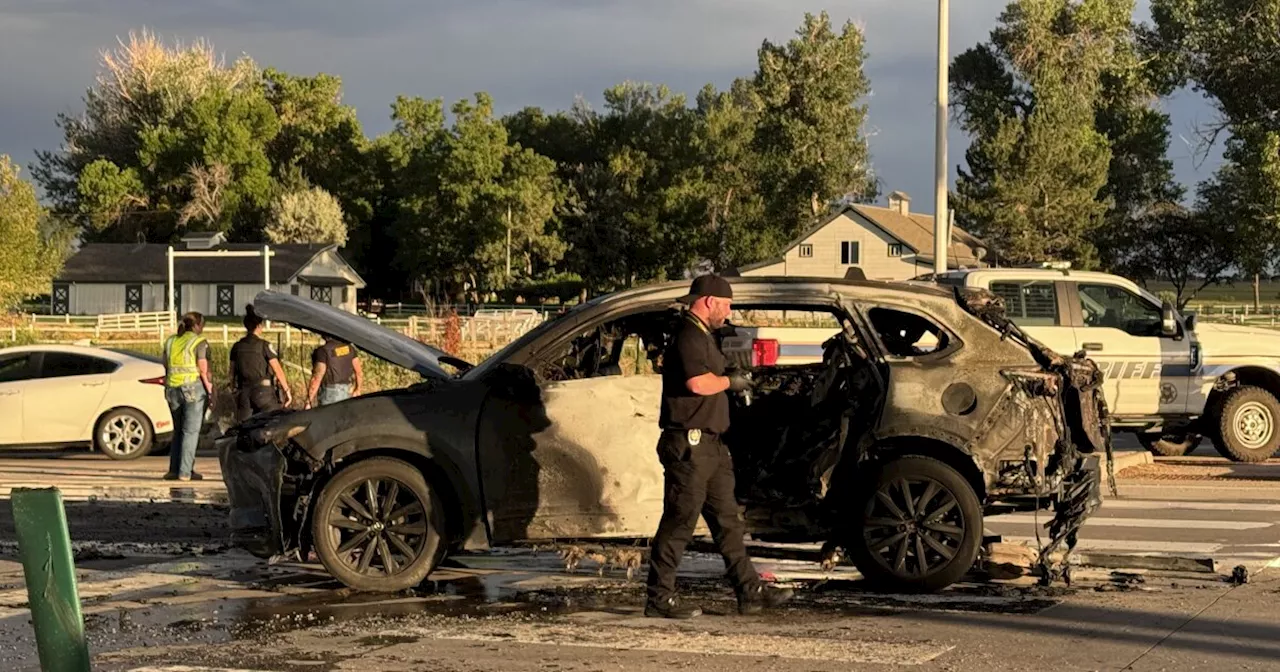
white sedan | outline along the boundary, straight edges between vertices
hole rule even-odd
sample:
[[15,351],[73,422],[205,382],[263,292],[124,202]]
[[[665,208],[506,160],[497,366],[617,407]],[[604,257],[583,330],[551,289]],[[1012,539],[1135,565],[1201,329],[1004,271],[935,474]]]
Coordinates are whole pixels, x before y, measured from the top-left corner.
[[56,345],[35,345],[0,349],[0,446],[51,446],[88,444],[113,459],[128,460],[150,454],[154,445],[167,441],[173,430],[173,422],[164,395],[164,368],[159,359],[135,353],[99,348]]

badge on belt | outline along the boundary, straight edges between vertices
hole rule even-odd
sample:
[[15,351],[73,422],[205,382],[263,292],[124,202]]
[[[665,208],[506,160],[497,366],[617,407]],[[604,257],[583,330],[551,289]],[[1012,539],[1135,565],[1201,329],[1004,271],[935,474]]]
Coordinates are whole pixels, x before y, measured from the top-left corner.
[[696,446],[699,444],[702,437],[702,431],[699,429],[689,429],[687,432],[687,439],[690,446]]

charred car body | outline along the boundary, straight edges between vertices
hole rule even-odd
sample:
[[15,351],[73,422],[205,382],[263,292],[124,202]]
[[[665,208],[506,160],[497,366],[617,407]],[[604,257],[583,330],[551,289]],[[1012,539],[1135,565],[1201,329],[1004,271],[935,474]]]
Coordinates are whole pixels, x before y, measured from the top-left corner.
[[[420,583],[450,550],[473,550],[525,540],[648,539],[656,529],[663,503],[663,471],[655,453],[661,376],[652,374],[680,316],[683,282],[630,290],[593,300],[541,325],[475,367],[360,317],[289,295],[263,291],[254,302],[263,317],[338,336],[377,356],[423,374],[422,383],[306,411],[261,414],[228,431],[217,443],[230,499],[232,539],[261,557],[315,552],[334,577],[357,590],[398,590]],[[824,345],[821,364],[755,367],[753,396],[734,399],[732,428],[727,436],[749,533],[761,540],[822,542],[845,550],[866,577],[893,590],[936,590],[954,582],[973,566],[983,541],[983,512],[997,502],[1037,500],[1055,507],[1041,558],[1060,545],[1074,546],[1076,530],[1100,500],[1097,453],[1107,447],[1107,424],[1096,367],[1085,358],[1063,358],[1035,343],[1004,318],[999,298],[983,291],[828,279],[736,278],[735,310],[817,312],[838,322],[842,331]],[[622,376],[624,366],[641,372]]]

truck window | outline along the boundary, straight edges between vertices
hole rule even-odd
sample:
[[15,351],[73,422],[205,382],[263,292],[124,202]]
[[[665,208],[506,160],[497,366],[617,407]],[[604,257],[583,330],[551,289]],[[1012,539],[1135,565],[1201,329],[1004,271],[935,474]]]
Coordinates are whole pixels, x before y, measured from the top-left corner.
[[1119,329],[1133,336],[1148,337],[1161,335],[1162,319],[1162,310],[1139,296],[1121,287],[1110,285],[1088,284],[1079,284],[1077,288],[1086,327]]
[[1020,326],[1055,326],[1059,323],[1057,298],[1053,281],[1006,281],[991,283],[990,290],[1004,300],[1008,316],[1012,322]]

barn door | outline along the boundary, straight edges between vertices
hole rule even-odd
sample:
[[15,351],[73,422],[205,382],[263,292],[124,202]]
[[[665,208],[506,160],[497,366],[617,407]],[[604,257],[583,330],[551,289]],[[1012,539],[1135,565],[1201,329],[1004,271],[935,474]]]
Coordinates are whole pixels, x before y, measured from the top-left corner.
[[69,285],[60,283],[53,285],[51,300],[51,307],[53,314],[67,314],[69,311]]
[[218,316],[234,316],[234,285],[218,285],[216,289],[217,296],[216,307]]
[[135,313],[142,312],[142,286],[138,284],[125,285],[125,313]]

